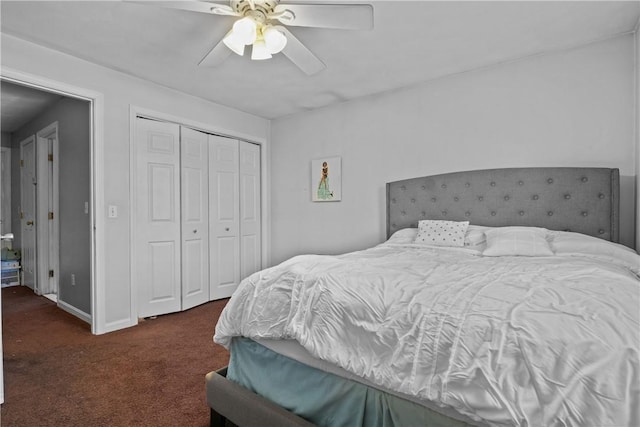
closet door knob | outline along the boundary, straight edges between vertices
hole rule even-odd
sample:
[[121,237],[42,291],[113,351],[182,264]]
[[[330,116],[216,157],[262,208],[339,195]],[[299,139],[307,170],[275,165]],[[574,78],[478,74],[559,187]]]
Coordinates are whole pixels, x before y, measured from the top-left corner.
[[32,221],[28,221],[27,220],[26,225],[32,225],[35,223]]
[[231,228],[227,227],[226,226],[225,231],[229,232],[227,231],[230,231],[230,229]]
[[197,233],[197,229],[194,229],[193,232],[195,235]]

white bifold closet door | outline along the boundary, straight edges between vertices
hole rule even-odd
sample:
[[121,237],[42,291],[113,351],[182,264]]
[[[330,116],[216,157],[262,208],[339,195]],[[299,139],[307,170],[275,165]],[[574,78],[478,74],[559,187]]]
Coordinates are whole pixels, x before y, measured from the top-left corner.
[[240,141],[240,223],[241,239],[240,244],[241,252],[240,263],[241,271],[240,275],[242,279],[261,269],[261,199],[260,195],[261,185],[261,172],[260,168],[261,162],[260,145]]
[[218,136],[209,135],[210,146],[210,199],[209,197],[211,262],[210,269],[210,296],[211,300],[229,297],[235,290],[242,279],[261,269],[261,238],[260,149],[259,145]]
[[207,134],[173,124],[139,118],[137,122],[136,147],[136,253],[136,286],[138,290],[138,317],[146,317],[183,310],[205,302],[209,300],[208,195],[208,143]]
[[135,222],[135,252],[133,256],[138,303],[138,317],[147,317],[184,310],[211,300],[229,297],[237,287],[240,280],[261,268],[261,246],[260,145],[204,133],[172,123],[139,118],[136,123]]
[[209,169],[208,160],[208,134],[187,128],[181,127],[181,189],[182,261],[181,265],[182,273],[182,309],[184,310],[209,301],[209,240],[208,173]]
[[211,262],[210,267],[210,296],[211,300],[229,297],[238,286],[240,279],[240,261],[239,178],[239,140],[210,135],[210,197],[209,201]]
[[136,285],[138,292],[138,317],[147,317],[181,310],[181,232],[180,199],[180,127],[174,124],[138,118],[136,129],[136,231],[135,257]]

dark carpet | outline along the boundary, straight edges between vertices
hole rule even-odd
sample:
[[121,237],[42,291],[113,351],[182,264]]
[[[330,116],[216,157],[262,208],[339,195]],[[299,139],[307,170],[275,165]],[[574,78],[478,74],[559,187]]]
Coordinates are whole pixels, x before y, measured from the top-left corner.
[[140,322],[138,326],[98,336],[91,334],[89,325],[58,308],[54,303],[24,287],[2,288],[2,304],[5,402],[1,408],[0,426],[4,427],[87,426],[186,426],[208,427],[209,411],[205,396],[205,374],[227,365],[229,356],[226,350],[212,341],[215,324],[227,300],[211,302],[180,313],[166,315]]

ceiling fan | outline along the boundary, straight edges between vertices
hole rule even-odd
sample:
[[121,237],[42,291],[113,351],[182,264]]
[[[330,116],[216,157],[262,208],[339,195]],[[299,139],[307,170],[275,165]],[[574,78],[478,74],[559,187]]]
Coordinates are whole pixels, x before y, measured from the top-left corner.
[[281,52],[308,75],[316,74],[327,66],[318,58],[291,33],[286,26],[311,27],[338,29],[365,30],[373,28],[373,7],[369,4],[341,4],[305,3],[297,4],[285,3],[281,4],[279,0],[231,0],[227,3],[203,1],[133,1],[137,3],[211,14],[239,17],[225,37],[204,56],[198,65],[212,67],[219,65],[233,52],[242,56],[247,45],[252,45],[251,60],[269,59],[275,54]]

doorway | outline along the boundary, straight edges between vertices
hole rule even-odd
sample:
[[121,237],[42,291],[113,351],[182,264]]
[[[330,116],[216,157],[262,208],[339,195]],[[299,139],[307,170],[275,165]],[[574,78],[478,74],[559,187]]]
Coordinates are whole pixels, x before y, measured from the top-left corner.
[[[29,287],[37,294],[51,299],[60,308],[92,324],[93,237],[91,172],[92,168],[92,113],[91,102],[62,94],[2,80],[1,84],[2,98],[14,101],[7,107],[3,101],[2,121],[3,141],[8,138],[14,151],[20,155],[11,160],[14,176],[10,208],[14,234],[13,249],[20,252],[21,276],[20,284]],[[18,122],[4,121],[5,113],[23,117]],[[40,105],[35,109],[25,111],[24,105]]]

